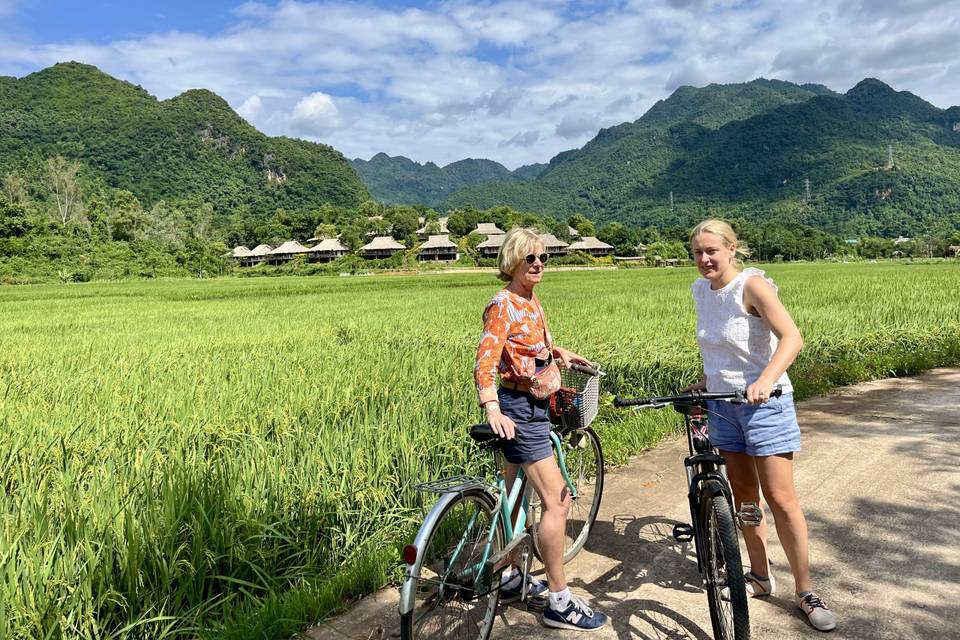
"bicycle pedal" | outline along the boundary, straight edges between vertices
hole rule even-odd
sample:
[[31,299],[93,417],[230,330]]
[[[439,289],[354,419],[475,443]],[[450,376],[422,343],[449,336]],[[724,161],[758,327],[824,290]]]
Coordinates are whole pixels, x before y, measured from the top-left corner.
[[693,541],[693,529],[689,524],[681,523],[676,523],[673,528],[672,534],[675,540],[682,543]]
[[528,610],[543,611],[548,605],[548,596],[544,595],[537,596],[528,596],[525,600]]
[[736,512],[736,518],[741,528],[746,526],[751,527],[756,527],[760,525],[763,514],[758,502],[743,502],[739,511]]

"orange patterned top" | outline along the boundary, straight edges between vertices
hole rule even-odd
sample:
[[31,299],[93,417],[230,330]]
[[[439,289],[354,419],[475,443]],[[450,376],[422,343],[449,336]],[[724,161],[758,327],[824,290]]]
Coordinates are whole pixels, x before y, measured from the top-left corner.
[[541,317],[542,310],[538,298],[527,299],[503,288],[493,298],[484,310],[483,317],[484,327],[477,351],[474,376],[480,404],[497,399],[496,374],[500,375],[501,379],[517,383],[528,383],[533,377],[536,370],[535,358],[546,359],[551,355],[546,345],[553,343]]

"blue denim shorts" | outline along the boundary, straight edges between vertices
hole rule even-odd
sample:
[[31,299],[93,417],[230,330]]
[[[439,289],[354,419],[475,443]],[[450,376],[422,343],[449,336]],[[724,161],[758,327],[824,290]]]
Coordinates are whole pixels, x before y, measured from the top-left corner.
[[722,451],[745,453],[752,456],[768,456],[800,451],[800,431],[796,415],[792,394],[786,394],[776,398],[772,398],[761,405],[735,404],[724,401],[708,401],[709,419],[709,437],[713,446]]
[[526,392],[499,387],[498,395],[501,412],[516,423],[515,439],[506,441],[502,449],[507,462],[518,464],[530,463],[554,456],[550,437],[551,423],[549,417],[549,400],[538,400]]

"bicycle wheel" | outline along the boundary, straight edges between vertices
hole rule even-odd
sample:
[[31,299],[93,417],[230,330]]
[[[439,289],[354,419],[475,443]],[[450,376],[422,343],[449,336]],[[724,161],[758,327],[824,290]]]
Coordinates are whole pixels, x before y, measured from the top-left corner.
[[466,491],[447,506],[428,536],[419,573],[411,578],[416,580],[415,604],[411,612],[401,616],[401,640],[436,638],[463,640],[488,640],[493,624],[499,599],[499,584],[502,571],[492,572],[483,562],[504,547],[504,529],[499,519],[494,523],[494,502],[487,492],[476,489]]
[[[593,430],[589,427],[572,431],[563,438],[561,442],[570,479],[577,491],[577,495],[572,501],[565,528],[565,533],[563,563],[567,563],[582,549],[592,529],[598,514],[604,483],[604,466],[602,450],[599,439]],[[534,553],[539,560],[543,560],[539,540],[537,523],[540,517],[540,500],[536,497],[531,505],[531,527]]]
[[[701,495],[699,525],[703,536],[702,563],[705,576],[707,593],[715,640],[748,640],[750,636],[748,608],[736,527],[729,503],[722,492],[711,495],[706,491]],[[721,593],[725,587],[729,588],[730,600],[722,600]]]

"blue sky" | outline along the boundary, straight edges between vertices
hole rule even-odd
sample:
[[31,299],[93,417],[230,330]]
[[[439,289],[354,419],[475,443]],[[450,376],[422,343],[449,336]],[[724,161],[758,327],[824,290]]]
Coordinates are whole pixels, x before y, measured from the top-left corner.
[[488,157],[511,167],[547,160],[560,151],[583,145],[603,127],[634,120],[680,85],[741,82],[758,77],[820,83],[843,92],[865,77],[876,77],[901,90],[909,90],[943,108],[960,102],[960,12],[953,0],[591,0],[512,0],[404,2],[286,0],[255,2],[208,0],[152,2],[0,0],[0,74],[21,77],[58,61],[75,60],[95,65],[113,76],[139,84],[162,100],[199,86],[223,95],[238,113],[267,134],[294,136],[329,143],[350,157],[369,157],[378,151],[443,164],[467,157]]

